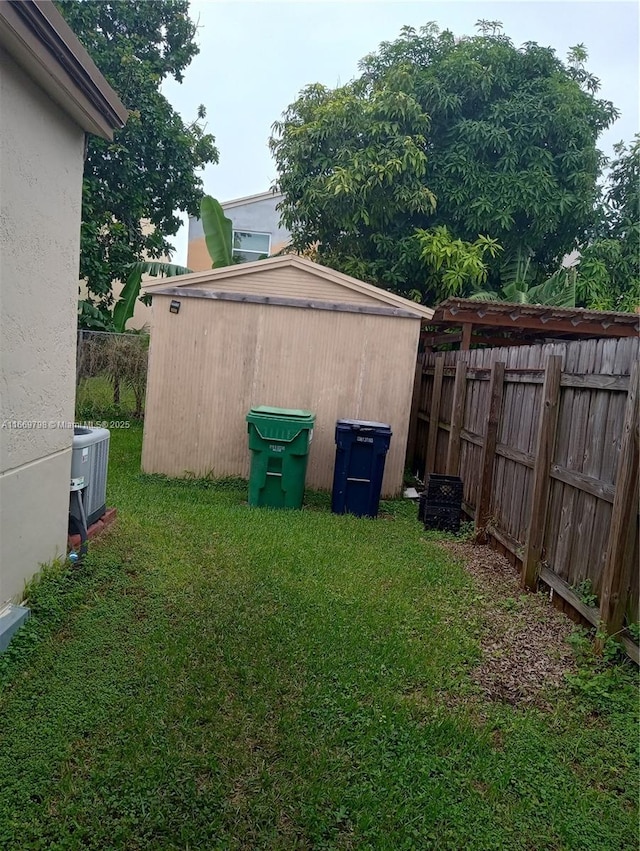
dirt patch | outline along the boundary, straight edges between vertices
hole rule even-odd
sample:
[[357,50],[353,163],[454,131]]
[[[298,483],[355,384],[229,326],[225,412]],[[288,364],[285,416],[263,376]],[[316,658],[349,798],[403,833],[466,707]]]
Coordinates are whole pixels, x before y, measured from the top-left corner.
[[490,547],[468,543],[447,541],[441,543],[451,554],[461,561],[477,583],[480,599],[478,603],[482,610],[482,659],[470,676],[482,690],[487,700],[500,701],[515,705],[534,705],[546,709],[553,708],[550,700],[553,690],[563,685],[565,674],[576,672],[574,655],[566,640],[576,627],[569,619],[551,605],[546,594],[523,593],[520,588],[519,577],[507,559]]

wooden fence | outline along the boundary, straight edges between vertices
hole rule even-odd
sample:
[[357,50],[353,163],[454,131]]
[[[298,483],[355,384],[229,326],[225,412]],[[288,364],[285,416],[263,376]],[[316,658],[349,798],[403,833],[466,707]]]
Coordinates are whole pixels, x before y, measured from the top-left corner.
[[638,339],[628,338],[450,352],[422,356],[417,366],[407,458],[408,467],[422,477],[426,472],[458,475],[464,480],[464,511],[475,520],[476,536],[481,542],[491,538],[519,564],[523,587],[534,589],[540,579],[588,621],[620,636],[629,654],[638,662],[638,647],[623,630],[624,624],[638,623]]

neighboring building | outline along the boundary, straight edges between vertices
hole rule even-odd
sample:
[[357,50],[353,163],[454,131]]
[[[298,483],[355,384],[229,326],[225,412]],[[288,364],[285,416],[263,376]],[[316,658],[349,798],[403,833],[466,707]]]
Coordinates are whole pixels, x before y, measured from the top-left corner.
[[393,433],[385,468],[383,496],[398,495],[402,486],[420,326],[434,315],[431,309],[298,256],[289,254],[254,262],[198,272],[146,285],[144,290],[153,296],[148,380],[145,411],[142,463],[145,472],[172,475],[249,475],[246,414],[253,405],[309,409],[317,414],[306,479],[310,487],[331,489],[335,456],[334,429],[337,419],[359,419],[390,423]]
[[127,111],[51,1],[7,0],[0,2],[0,171],[2,187],[0,225],[0,645],[9,619],[7,601],[20,601],[25,582],[36,573],[41,565],[66,554],[75,392],[76,319],[85,134],[90,132],[108,140],[126,123]]
[[[277,253],[290,242],[290,232],[280,224],[280,213],[276,208],[284,196],[270,191],[221,203],[226,216],[231,219],[233,228],[233,256],[242,262],[249,262]],[[211,261],[206,246],[201,221],[191,216],[189,223],[187,266],[194,271],[204,271],[211,268]]]

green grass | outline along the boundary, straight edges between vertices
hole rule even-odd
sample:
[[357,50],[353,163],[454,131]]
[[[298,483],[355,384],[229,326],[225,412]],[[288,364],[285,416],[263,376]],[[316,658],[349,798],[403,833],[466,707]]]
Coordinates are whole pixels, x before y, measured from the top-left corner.
[[130,386],[123,382],[120,388],[120,404],[114,404],[114,392],[112,383],[103,375],[81,379],[76,390],[76,422],[103,420],[126,420],[133,416],[136,406],[134,393]]
[[[368,849],[620,849],[636,847],[637,746],[634,679],[629,665],[583,669],[584,687],[560,691],[552,713],[497,704],[479,708],[469,673],[479,656],[481,616],[471,578],[433,541],[424,540],[412,505],[390,502],[377,522],[331,515],[326,495],[312,493],[303,512],[249,510],[244,482],[170,481],[138,474],[140,428],[112,432],[109,503],[118,505],[118,526],[93,547],[88,562],[79,569],[53,568],[29,594],[35,615],[14,641],[0,664],[0,847],[10,849]],[[602,676],[614,677],[615,694],[592,684]]]

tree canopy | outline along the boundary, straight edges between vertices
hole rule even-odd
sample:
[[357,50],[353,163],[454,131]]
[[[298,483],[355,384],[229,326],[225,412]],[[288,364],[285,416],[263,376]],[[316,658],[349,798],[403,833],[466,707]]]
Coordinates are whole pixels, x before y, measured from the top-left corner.
[[184,71],[198,51],[195,23],[188,17],[188,0],[111,0],[107,3],[87,0],[58,0],[56,5],[130,112],[126,126],[115,134],[113,142],[90,136],[84,171],[80,277],[86,279],[89,297],[81,306],[80,322],[97,328],[109,323],[113,280],[126,280],[132,263],[169,255],[172,249],[168,237],[176,234],[182,222],[175,211],[197,215],[203,187],[197,169],[219,159],[213,136],[204,131],[205,108],[201,106],[193,123],[186,124],[160,91],[162,81],[171,76],[181,83]]
[[640,134],[628,147],[622,142],[615,146],[615,156],[610,165],[602,207],[600,223],[594,238],[582,251],[578,269],[577,290],[580,303],[595,309],[620,310],[634,310],[640,303]]
[[430,23],[418,31],[405,27],[397,40],[385,43],[361,61],[359,78],[333,90],[318,85],[307,86],[275,125],[270,143],[278,168],[277,188],[285,195],[280,210],[298,251],[316,244],[319,261],[402,293],[418,295],[427,303],[464,290],[472,280],[464,275],[434,276],[434,244],[468,252],[468,270],[481,253],[490,267],[498,252],[480,246],[497,244],[509,255],[525,251],[540,269],[551,274],[565,254],[585,240],[595,225],[598,181],[604,159],[596,146],[598,135],[614,121],[617,113],[611,102],[596,98],[599,82],[585,69],[586,52],[582,46],[573,47],[565,64],[552,49],[530,42],[516,48],[497,22],[479,22],[480,34],[460,39]]

